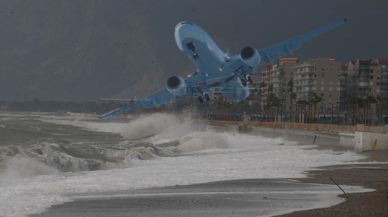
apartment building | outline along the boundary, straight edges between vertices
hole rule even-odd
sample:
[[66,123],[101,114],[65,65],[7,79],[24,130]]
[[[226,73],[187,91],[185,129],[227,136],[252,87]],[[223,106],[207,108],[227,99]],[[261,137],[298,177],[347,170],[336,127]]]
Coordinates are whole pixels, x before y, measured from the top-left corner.
[[316,59],[312,59],[295,66],[294,81],[294,87],[293,89],[296,94],[296,101],[301,100],[305,100],[307,101],[313,98],[314,94],[322,98],[322,104],[326,110],[331,110],[332,107],[338,109],[340,101],[341,80],[341,76],[343,71],[341,66],[341,62],[333,58],[320,58]]
[[388,96],[388,60],[368,59],[359,59],[355,61],[350,61],[348,65],[344,66],[343,76],[341,77],[341,81],[344,85],[342,91],[349,93],[357,93],[358,97],[364,98],[368,96],[372,96],[376,98],[378,96]]
[[[280,99],[285,109],[290,109],[291,102],[290,95],[292,91],[289,87],[290,83],[293,79],[294,73],[294,67],[299,64],[298,58],[283,58],[279,59],[278,63],[273,65],[268,66],[262,71],[263,81],[266,86],[262,90],[263,94],[262,101],[262,109],[266,105],[267,101],[267,97],[272,93]],[[272,91],[270,90],[270,86],[272,86]]]

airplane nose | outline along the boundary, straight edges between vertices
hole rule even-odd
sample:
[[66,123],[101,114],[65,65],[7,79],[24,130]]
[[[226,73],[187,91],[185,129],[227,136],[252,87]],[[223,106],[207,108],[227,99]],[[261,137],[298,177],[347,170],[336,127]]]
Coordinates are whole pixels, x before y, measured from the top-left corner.
[[183,51],[182,45],[182,41],[187,37],[190,35],[191,29],[194,25],[192,23],[188,22],[179,22],[175,28],[175,37],[178,48]]

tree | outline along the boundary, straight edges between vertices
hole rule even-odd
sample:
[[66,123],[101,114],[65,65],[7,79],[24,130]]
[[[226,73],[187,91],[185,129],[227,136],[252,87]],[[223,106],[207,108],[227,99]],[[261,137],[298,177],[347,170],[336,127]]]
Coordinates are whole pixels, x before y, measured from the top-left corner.
[[308,101],[310,107],[312,105],[314,106],[314,110],[313,119],[316,119],[315,116],[317,108],[317,104],[321,102],[324,99],[316,95],[314,95],[312,99]]
[[371,104],[376,104],[378,101],[372,96],[368,96],[368,97],[364,99],[364,101],[366,105],[367,113],[367,117],[366,122],[370,127],[371,121]]
[[384,108],[386,108],[388,104],[388,97],[384,96],[379,96],[381,95],[377,96],[378,105],[379,109],[379,122],[380,124],[384,124],[385,123],[384,121],[383,112]]

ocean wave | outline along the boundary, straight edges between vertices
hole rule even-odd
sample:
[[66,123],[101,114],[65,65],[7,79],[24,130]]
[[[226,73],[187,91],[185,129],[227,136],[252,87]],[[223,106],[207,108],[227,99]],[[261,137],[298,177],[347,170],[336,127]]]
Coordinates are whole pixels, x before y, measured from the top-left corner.
[[25,147],[15,146],[8,146],[0,147],[0,182],[4,182],[33,177],[41,175],[46,175],[70,172],[75,172],[99,170],[103,170],[117,168],[123,168],[131,166],[133,162],[140,160],[149,160],[156,157],[154,148],[150,147],[137,147],[129,149],[102,149],[96,154],[80,153],[80,150],[71,150],[71,148],[53,143],[42,142]]

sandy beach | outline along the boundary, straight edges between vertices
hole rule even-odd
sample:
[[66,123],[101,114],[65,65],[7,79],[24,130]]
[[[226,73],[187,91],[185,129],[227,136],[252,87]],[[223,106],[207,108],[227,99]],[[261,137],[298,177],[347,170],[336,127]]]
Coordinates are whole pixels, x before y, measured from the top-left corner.
[[347,201],[331,207],[304,211],[299,211],[280,216],[285,217],[326,216],[340,217],[349,216],[388,216],[388,165],[379,163],[377,162],[386,162],[388,159],[388,150],[380,151],[373,151],[362,153],[368,157],[368,159],[363,161],[376,161],[378,164],[365,164],[343,165],[337,165],[319,168],[325,170],[318,170],[308,171],[310,178],[298,179],[298,180],[304,183],[311,183],[334,184],[330,177],[339,185],[343,185],[362,186],[366,188],[375,189],[376,191],[365,193],[340,194],[339,197],[345,198]]

